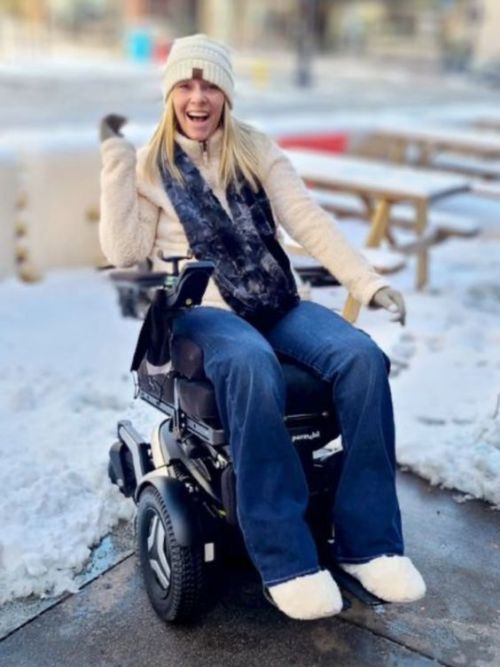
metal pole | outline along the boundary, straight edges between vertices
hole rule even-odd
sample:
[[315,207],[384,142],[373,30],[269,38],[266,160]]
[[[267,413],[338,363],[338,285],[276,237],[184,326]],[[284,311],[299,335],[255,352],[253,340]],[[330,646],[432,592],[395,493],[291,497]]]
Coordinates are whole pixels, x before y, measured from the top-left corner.
[[315,8],[316,0],[299,0],[298,22],[296,34],[297,42],[296,41],[297,64],[295,81],[299,87],[310,87],[312,82],[312,61],[313,51]]

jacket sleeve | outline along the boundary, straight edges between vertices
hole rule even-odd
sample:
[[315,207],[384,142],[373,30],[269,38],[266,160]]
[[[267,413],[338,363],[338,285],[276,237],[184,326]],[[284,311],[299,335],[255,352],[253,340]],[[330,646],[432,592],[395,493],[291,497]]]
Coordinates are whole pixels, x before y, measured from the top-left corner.
[[316,259],[346,287],[353,297],[365,305],[369,304],[374,293],[380,288],[388,285],[387,281],[378,274],[364,257],[350,245],[333,216],[323,210],[310,196],[304,183],[283,151],[266,136],[263,148],[264,159],[261,164],[261,176],[263,186],[268,196],[277,220],[294,240],[306,249],[308,253]]
[[137,160],[135,147],[124,138],[112,137],[101,143],[101,155],[102,161],[100,206],[101,216],[99,228],[99,236],[102,249],[105,255],[113,265],[124,267],[141,262],[151,254],[153,247],[159,215],[159,207],[138,191],[136,181],[136,168]]

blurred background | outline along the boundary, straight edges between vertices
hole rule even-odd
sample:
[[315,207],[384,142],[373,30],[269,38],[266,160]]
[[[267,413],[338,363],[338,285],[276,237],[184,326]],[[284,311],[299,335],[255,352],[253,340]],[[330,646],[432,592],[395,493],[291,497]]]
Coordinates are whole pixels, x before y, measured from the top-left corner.
[[497,105],[500,98],[500,45],[496,28],[500,21],[500,3],[491,0],[274,0],[109,0],[0,0],[0,201],[0,276],[16,274],[26,280],[38,280],[48,268],[78,265],[98,265],[104,262],[97,243],[99,154],[96,136],[99,119],[106,113],[117,112],[129,117],[128,136],[139,145],[150,137],[162,108],[161,79],[163,66],[174,38],[200,30],[233,47],[236,76],[236,113],[281,139],[319,131],[333,133],[327,146],[334,151],[347,150],[356,134],[365,130],[375,117],[454,111],[469,104]]
[[10,60],[29,51],[33,57],[59,54],[100,55],[119,59],[125,57],[138,61],[163,60],[174,37],[200,30],[242,49],[263,52],[305,50],[309,47],[318,53],[354,53],[369,58],[399,58],[413,65],[442,67],[461,70],[499,59],[500,53],[494,27],[500,18],[500,3],[490,0],[276,0],[272,3],[260,0],[55,0],[1,0],[0,7],[2,14],[0,41],[2,59]]
[[29,53],[34,57],[61,54],[94,57],[98,55],[117,59],[128,58],[136,61],[163,60],[175,36],[201,31],[243,49],[263,53],[312,50],[317,53],[351,53],[368,58],[397,58],[414,66],[428,66],[459,70],[499,62],[500,48],[495,37],[495,25],[500,19],[500,5],[493,0],[276,0],[272,4],[262,0],[55,0],[1,0],[0,7],[2,15],[0,45],[2,60],[9,61]]

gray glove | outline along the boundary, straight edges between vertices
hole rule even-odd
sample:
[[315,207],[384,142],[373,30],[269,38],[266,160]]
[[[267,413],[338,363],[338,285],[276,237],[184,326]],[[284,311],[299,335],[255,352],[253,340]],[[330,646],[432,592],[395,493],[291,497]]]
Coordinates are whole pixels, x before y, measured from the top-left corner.
[[406,309],[403,297],[400,292],[389,287],[384,287],[375,292],[369,305],[376,308],[383,308],[396,315],[390,321],[396,322],[400,322],[403,327],[405,325],[406,313]]
[[100,141],[102,142],[109,138],[114,137],[123,137],[123,135],[120,131],[123,125],[127,122],[127,118],[120,115],[114,114],[110,114],[104,117],[103,117],[100,123]]

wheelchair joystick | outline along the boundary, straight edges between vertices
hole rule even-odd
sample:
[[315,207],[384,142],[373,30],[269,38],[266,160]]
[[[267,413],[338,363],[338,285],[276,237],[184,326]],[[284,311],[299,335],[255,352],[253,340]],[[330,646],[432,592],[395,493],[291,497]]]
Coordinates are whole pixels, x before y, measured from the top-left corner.
[[179,276],[179,263],[183,260],[188,260],[193,258],[191,254],[184,256],[177,255],[169,256],[165,256],[160,249],[157,254],[158,258],[163,261],[167,263],[172,263],[172,271],[171,275],[175,277]]

